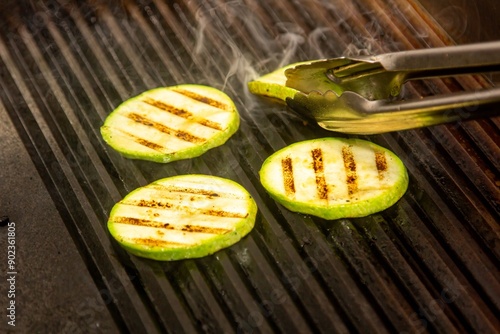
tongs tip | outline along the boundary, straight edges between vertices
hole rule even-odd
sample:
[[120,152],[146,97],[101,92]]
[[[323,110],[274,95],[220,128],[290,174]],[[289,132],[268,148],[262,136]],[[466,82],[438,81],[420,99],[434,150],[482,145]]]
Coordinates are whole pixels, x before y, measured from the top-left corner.
[[327,70],[347,64],[350,60],[346,58],[336,58],[334,59],[325,59],[315,60],[308,63],[303,63],[289,69],[285,70],[286,82],[286,86],[297,90],[303,93],[307,94],[314,91],[325,92],[332,90],[338,95],[342,94],[343,90],[341,86],[331,80],[326,73]]

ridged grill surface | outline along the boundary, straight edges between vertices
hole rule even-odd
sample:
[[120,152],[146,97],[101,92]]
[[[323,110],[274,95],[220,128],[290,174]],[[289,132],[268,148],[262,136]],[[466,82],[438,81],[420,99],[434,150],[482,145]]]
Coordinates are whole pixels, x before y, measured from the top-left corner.
[[[410,187],[402,199],[388,210],[365,218],[328,221],[293,213],[276,204],[259,184],[258,171],[263,161],[275,151],[300,140],[337,135],[305,122],[281,107],[250,95],[245,84],[251,79],[292,62],[309,59],[447,45],[451,40],[415,1],[356,0],[352,1],[274,1],[254,0],[220,1],[61,1],[23,2],[0,14],[0,111],[9,115],[98,288],[108,293],[102,296],[117,328],[134,333],[177,332],[272,332],[297,333],[469,332],[492,333],[500,331],[500,286],[499,169],[500,143],[499,119],[485,119],[381,135],[361,136],[393,151],[403,160],[410,174]],[[191,172],[231,178],[245,187],[257,201],[259,212],[254,230],[245,239],[230,248],[201,259],[162,263],[131,257],[112,240],[105,225],[112,206],[130,191],[161,178]],[[123,101],[150,88],[188,83],[207,85],[221,89],[233,99],[242,117],[240,129],[226,144],[198,158],[164,164],[124,159],[105,144],[98,131],[106,116]],[[485,87],[489,84],[481,77],[465,77],[411,84],[405,93],[416,96]],[[84,312],[75,322],[88,325]]]

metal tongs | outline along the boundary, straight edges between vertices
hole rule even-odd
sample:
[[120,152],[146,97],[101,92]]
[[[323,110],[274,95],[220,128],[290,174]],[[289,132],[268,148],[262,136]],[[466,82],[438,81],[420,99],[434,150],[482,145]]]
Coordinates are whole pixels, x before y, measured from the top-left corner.
[[287,78],[286,86],[298,90],[293,98],[287,98],[286,102],[291,109],[314,120],[325,129],[340,132],[358,134],[374,134],[408,129],[481,117],[492,117],[500,114],[500,87],[433,96],[417,99],[404,100],[399,98],[403,84],[409,80],[500,71],[500,41],[390,53],[374,56],[346,57],[320,60],[294,67],[284,71]]

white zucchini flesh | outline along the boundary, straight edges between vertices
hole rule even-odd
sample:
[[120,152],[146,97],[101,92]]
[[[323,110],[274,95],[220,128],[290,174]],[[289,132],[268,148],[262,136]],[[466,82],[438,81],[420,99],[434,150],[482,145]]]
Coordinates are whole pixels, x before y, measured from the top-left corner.
[[295,143],[276,152],[265,160],[259,173],[261,182],[264,187],[274,199],[291,211],[314,215],[329,220],[344,218],[363,217],[383,210],[395,204],[403,195],[406,191],[408,186],[408,174],[402,161],[391,151],[368,141],[358,139],[322,138]]
[[210,149],[224,144],[238,129],[240,120],[238,112],[231,98],[221,91],[207,86],[186,84],[177,86],[156,88],[145,92],[122,103],[107,117],[101,129],[102,138],[112,147],[126,157],[130,158],[148,160],[164,163],[177,160],[197,157]]
[[142,257],[163,261],[202,257],[213,253],[236,243],[253,229],[257,211],[257,206],[251,195],[239,184],[231,180],[213,176],[193,174],[188,174],[161,179],[131,192],[113,207],[108,222],[108,229],[115,240],[130,253]]

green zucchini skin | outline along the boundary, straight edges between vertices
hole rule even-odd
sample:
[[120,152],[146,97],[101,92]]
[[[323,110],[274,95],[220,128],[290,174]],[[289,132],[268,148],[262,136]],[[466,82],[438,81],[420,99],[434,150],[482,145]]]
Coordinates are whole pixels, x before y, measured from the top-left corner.
[[265,160],[259,172],[261,183],[273,199],[291,211],[312,215],[329,220],[348,218],[363,217],[386,209],[395,204],[403,195],[407,189],[409,181],[407,171],[402,161],[392,152],[371,142],[358,139],[328,138],[322,138],[295,143],[276,152]]
[[211,149],[224,144],[239,128],[240,118],[236,107],[231,98],[221,91],[208,86],[186,84],[149,90],[122,103],[107,117],[100,129],[102,137],[107,144],[127,158],[147,160],[162,163],[197,157]]
[[168,261],[204,257],[236,243],[253,230],[258,209],[251,195],[240,185],[234,181],[218,177],[198,174],[188,174],[161,179],[131,192],[112,208],[107,225],[111,235],[121,246],[134,255],[155,260]]

